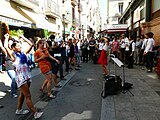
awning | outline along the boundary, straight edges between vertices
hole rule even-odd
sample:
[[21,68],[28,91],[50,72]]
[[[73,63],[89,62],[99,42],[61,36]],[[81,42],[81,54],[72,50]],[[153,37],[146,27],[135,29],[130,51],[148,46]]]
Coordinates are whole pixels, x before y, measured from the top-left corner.
[[0,21],[5,22],[10,25],[16,26],[31,27],[31,23],[33,23],[27,19],[13,8],[9,3],[10,2],[3,2],[5,3],[1,3],[0,6]]
[[27,18],[32,19],[30,20],[34,23],[32,24],[35,24],[36,28],[50,30],[48,31],[56,32],[56,29],[54,24],[52,23],[51,23],[45,19],[44,15],[36,13],[37,12],[27,10],[22,8],[20,8],[25,14],[27,17]]
[[126,29],[108,29],[107,32],[126,32]]

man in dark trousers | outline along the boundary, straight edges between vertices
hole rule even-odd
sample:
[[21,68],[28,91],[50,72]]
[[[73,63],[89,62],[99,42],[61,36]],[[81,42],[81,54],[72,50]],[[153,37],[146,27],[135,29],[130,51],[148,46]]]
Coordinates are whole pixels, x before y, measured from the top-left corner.
[[89,58],[91,61],[92,63],[93,59],[93,56],[95,51],[96,41],[95,42],[94,38],[90,38],[89,43]]
[[85,40],[83,42],[81,48],[82,46],[81,50],[82,48],[82,59],[83,63],[86,62],[87,64],[88,60],[88,46],[89,44],[86,37]]
[[135,43],[133,39],[134,39],[133,36],[130,36],[129,39],[129,53],[128,64],[128,68],[133,68],[133,64],[134,62],[133,58],[135,49]]

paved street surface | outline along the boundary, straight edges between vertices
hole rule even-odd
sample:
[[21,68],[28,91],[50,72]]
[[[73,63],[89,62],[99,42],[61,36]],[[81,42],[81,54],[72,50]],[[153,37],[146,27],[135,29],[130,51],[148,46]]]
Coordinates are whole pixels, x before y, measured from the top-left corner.
[[99,68],[99,66],[91,64],[88,65],[87,63],[83,64],[82,69],[76,73],[72,79],[69,82],[60,92],[55,100],[51,100],[47,106],[44,110],[44,115],[42,118],[42,120],[96,120],[100,119],[101,107],[101,99],[100,94],[102,87],[102,76],[100,76],[101,72]]
[[[82,63],[82,69],[78,71],[73,70],[66,76],[67,80],[60,81],[59,85],[60,84],[64,86],[60,89],[53,88],[53,93],[58,94],[56,99],[49,100],[46,95],[41,93],[39,90],[39,88],[42,83],[44,79],[44,75],[40,74],[39,69],[32,70],[33,80],[31,88],[32,99],[34,103],[38,110],[44,111],[44,116],[39,120],[160,120],[160,81],[157,77],[155,73],[148,73],[144,70],[141,69],[141,66],[135,66],[134,69],[129,69],[125,68],[126,80],[128,82],[133,83],[133,88],[129,90],[135,95],[133,96],[128,92],[124,94],[120,91],[118,95],[111,96],[107,96],[104,100],[100,95],[102,90],[103,73],[99,65],[97,65],[90,63]],[[11,98],[9,93],[10,85],[10,80],[6,74],[0,74],[0,104],[4,105],[4,108],[0,109],[0,116],[2,120],[32,120],[33,115],[29,114],[23,116],[19,116],[15,115],[15,113],[17,102],[17,98]],[[122,70],[117,67],[117,75],[122,75]],[[114,74],[113,65],[111,65],[111,73]],[[24,103],[24,108],[27,108],[25,104]]]
[[[134,69],[125,69],[126,77],[126,81],[130,83],[133,83],[133,88],[129,90],[135,95],[133,96],[128,92],[125,94],[121,93],[121,92],[117,95],[113,96],[109,96],[104,99],[102,99],[102,105],[101,120],[160,120],[160,81],[157,77],[155,73],[148,73],[144,70],[140,69],[143,67],[139,66],[134,66]],[[122,75],[121,69],[116,70],[118,71],[119,75]],[[112,73],[114,73],[113,71],[112,69]]]

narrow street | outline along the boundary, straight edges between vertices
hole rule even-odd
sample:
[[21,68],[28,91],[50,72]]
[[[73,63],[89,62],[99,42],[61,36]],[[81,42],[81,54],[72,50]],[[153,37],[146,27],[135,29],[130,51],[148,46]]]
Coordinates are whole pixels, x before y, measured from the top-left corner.
[[[141,70],[142,66],[136,66],[132,69],[125,68],[125,73],[126,82],[133,83],[133,88],[129,90],[135,95],[133,96],[128,92],[124,94],[120,91],[117,95],[109,96],[103,99],[101,97],[102,85],[103,77],[101,68],[98,64],[94,64],[89,62],[90,63],[82,63],[82,68],[78,71],[73,70],[66,76],[67,80],[65,80],[58,82],[64,86],[60,89],[53,88],[53,93],[57,93],[57,98],[49,100],[46,95],[47,94],[42,94],[39,90],[39,88],[42,83],[44,79],[44,75],[40,74],[39,69],[32,70],[33,80],[31,87],[32,100],[34,104],[39,111],[44,111],[43,117],[39,120],[160,120],[159,114],[160,115],[159,109],[160,107],[160,82],[155,73],[156,72],[148,73],[144,70]],[[33,116],[30,113],[26,115],[15,115],[15,113],[17,102],[17,98],[11,98],[8,89],[10,89],[7,82],[8,77],[4,75],[5,76],[1,76],[0,87],[2,92],[6,94],[0,99],[0,103],[5,107],[0,110],[0,115],[3,120],[33,120]],[[117,67],[117,75],[121,76],[122,70]],[[113,64],[111,64],[111,73],[114,74]],[[23,108],[27,108],[25,104]]]
[[[78,120],[76,119],[83,120],[99,120],[101,115],[101,101],[102,99],[100,95],[102,88],[102,79],[103,81],[102,71],[99,65],[95,64],[88,62],[90,63],[83,63],[82,66],[81,70],[77,71],[73,70],[66,76],[67,80],[63,80],[59,82],[63,87],[61,89],[57,89],[53,88],[53,93],[57,93],[57,98],[55,99],[48,99],[46,95],[40,92],[39,89],[42,83],[45,78],[41,73],[40,75],[39,69],[34,70],[32,71],[33,79],[31,87],[31,93],[33,102],[37,109],[41,111],[44,111],[44,116],[40,119],[45,120]],[[7,93],[3,99],[1,99],[0,103],[4,105],[4,109],[0,109],[0,115],[3,119],[4,120],[25,120],[23,119],[29,120],[33,119],[33,117],[30,113],[26,115],[15,115],[15,113],[17,102],[17,98],[12,98],[10,97],[10,93],[6,91],[11,88],[3,85],[3,91]],[[4,76],[4,80],[7,80],[8,76]],[[24,108],[28,109],[27,108],[26,105],[24,103]]]
[[56,99],[54,100],[50,100],[48,104],[44,110],[44,114],[42,118],[40,119],[45,120],[98,120],[100,119],[101,111],[101,98],[100,94],[102,89],[102,77],[101,73],[102,73],[101,69],[99,65],[95,65],[91,63],[84,63],[81,70],[77,72],[69,82],[63,88],[58,94]]

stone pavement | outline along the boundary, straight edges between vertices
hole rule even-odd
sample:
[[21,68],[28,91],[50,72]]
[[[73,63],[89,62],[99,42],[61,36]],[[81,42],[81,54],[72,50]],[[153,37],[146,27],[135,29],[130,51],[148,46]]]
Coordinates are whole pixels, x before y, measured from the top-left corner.
[[[150,73],[148,73],[144,70],[141,69],[141,66],[134,66],[134,69],[131,69],[125,68],[126,82],[133,83],[133,88],[129,90],[135,95],[133,97],[128,91],[125,95],[121,92],[120,91],[118,95],[110,96],[105,97],[107,98],[102,99],[101,120],[160,120],[160,80],[159,80],[154,72]],[[15,114],[14,112],[16,108],[17,101],[16,99],[12,99],[11,97],[6,95],[7,91],[10,89],[10,84],[11,82],[9,78],[6,73],[4,74],[0,74],[0,100],[1,100],[0,104],[4,104],[4,108],[0,109],[0,116],[4,119],[2,120],[7,120],[12,118],[16,119]],[[37,85],[36,79],[38,80],[44,78],[44,77],[40,75],[40,76],[37,74],[40,74],[39,69],[36,69],[32,71],[32,75],[38,75],[40,77],[36,78],[36,76],[33,80],[33,86],[37,86],[38,87],[42,82],[41,80]],[[34,94],[33,98],[33,102],[37,104],[37,98],[39,98],[40,94]],[[31,86],[31,90],[32,94],[33,92],[38,93],[38,89]],[[117,75],[121,76],[122,71],[121,69],[117,67]],[[114,74],[113,66],[111,63],[111,73]],[[72,77],[73,75],[71,74],[67,77]],[[9,106],[6,106],[8,102]],[[64,84],[63,82],[60,84]],[[19,120],[22,118],[18,118]]]
[[[134,66],[134,69],[131,69],[125,68],[126,82],[133,83],[133,88],[129,90],[135,95],[133,96],[128,92],[125,94],[124,95],[121,91],[118,95],[110,96],[105,97],[107,98],[102,99],[102,105],[101,120],[160,120],[160,81],[157,76],[154,72],[150,73],[148,73],[144,70],[140,69],[143,67],[141,66]],[[116,66],[118,75],[122,75],[121,69],[117,67]],[[111,73],[114,73],[113,69],[113,65],[111,65]]]
[[[10,96],[10,92],[11,80],[8,76],[6,72],[4,74],[0,74],[0,105],[3,105],[4,107],[0,109],[0,115],[3,120],[31,120],[33,117],[31,113],[30,113],[26,115],[21,115],[19,116],[15,115],[15,112],[17,104],[17,98],[13,98]],[[38,110],[43,109],[40,107],[44,107],[43,108],[48,104],[49,100],[47,96],[47,94],[42,94],[39,90],[40,86],[42,85],[43,81],[45,78],[43,74],[41,74],[39,68],[36,68],[31,71],[32,79],[32,84],[30,88],[32,99],[32,101],[34,105]],[[66,80],[62,80],[58,79],[60,85],[65,86],[69,80],[73,77],[76,72],[74,70],[65,76]],[[56,87],[53,87],[52,92],[57,92],[63,88],[57,89],[54,88]],[[28,107],[26,105],[24,102],[23,107],[24,109]],[[44,100],[44,98],[46,102],[41,102],[41,100]]]

